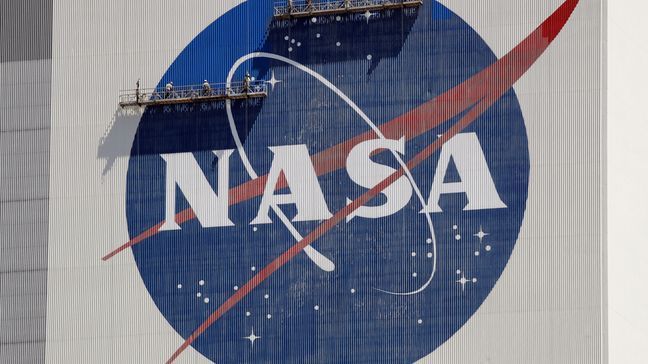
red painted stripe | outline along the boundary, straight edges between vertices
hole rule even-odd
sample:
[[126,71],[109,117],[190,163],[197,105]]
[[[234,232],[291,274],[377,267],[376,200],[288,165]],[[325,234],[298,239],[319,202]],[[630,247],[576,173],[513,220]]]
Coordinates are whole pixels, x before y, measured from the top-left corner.
[[[478,103],[473,107],[443,135],[410,160],[407,164],[408,168],[413,169],[432,155],[447,141],[475,121],[478,117],[495,103],[531,66],[546,49],[565,25],[579,1],[580,0],[567,0],[539,27],[521,43],[499,61],[468,81],[471,87],[465,88],[465,84],[458,86],[473,95],[483,95]],[[298,254],[306,247],[346,218],[351,213],[368,202],[403,175],[404,171],[400,169],[342,209],[335,213],[333,217],[327,220],[260,271],[240,289],[229,298],[198,327],[173,354],[167,362],[171,363],[204,332],[215,322],[266,279]],[[481,79],[481,83],[472,83],[476,76]]]
[[[125,250],[157,234],[162,226],[164,222],[161,222],[150,228],[141,234],[127,242],[103,257],[102,258],[103,261],[107,261],[124,250]],[[185,222],[197,218],[194,212],[190,207],[177,214],[175,218],[177,223],[181,224]]]

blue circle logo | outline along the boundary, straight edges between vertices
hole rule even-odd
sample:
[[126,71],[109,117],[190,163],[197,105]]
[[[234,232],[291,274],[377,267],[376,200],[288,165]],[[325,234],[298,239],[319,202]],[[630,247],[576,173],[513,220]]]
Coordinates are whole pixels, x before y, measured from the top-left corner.
[[529,178],[529,158],[525,124],[513,89],[466,122],[474,109],[470,87],[448,96],[447,92],[497,61],[496,56],[470,26],[443,6],[430,0],[420,7],[282,20],[273,20],[271,3],[260,1],[247,1],[231,10],[202,31],[170,66],[159,85],[172,81],[177,85],[200,84],[204,81],[234,83],[249,77],[267,88],[265,97],[148,107],[143,115],[133,143],[127,178],[127,220],[131,239],[151,230],[146,243],[132,246],[141,277],[160,312],[183,338],[194,336],[190,345],[214,362],[413,362],[428,355],[459,330],[483,303],[501,275],[515,246],[525,211]]

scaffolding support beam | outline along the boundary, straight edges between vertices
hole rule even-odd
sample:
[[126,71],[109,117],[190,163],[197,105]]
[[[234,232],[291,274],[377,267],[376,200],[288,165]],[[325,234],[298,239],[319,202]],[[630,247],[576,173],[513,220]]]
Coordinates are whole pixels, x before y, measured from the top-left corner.
[[251,81],[249,82],[236,82],[229,85],[223,84],[194,85],[175,87],[169,90],[164,87],[151,89],[138,89],[121,91],[119,97],[119,103],[120,107],[135,106],[164,105],[169,105],[226,100],[233,100],[255,98],[263,98],[267,96],[268,92],[268,88],[265,81]]
[[423,4],[423,0],[345,0],[323,1],[314,2],[313,0],[289,0],[274,3],[274,18],[284,20],[295,18],[342,14],[349,13],[360,13],[393,9],[398,9],[412,7],[418,7]]

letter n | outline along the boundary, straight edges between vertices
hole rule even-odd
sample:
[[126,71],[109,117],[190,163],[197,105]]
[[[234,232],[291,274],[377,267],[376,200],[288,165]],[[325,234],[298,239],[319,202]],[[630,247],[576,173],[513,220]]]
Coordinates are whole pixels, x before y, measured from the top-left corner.
[[213,227],[231,226],[235,224],[228,218],[229,196],[229,159],[234,150],[212,151],[218,157],[218,194],[212,189],[209,182],[192,153],[160,154],[161,158],[166,162],[166,175],[165,220],[160,230],[164,231],[181,229],[175,219],[176,211],[176,187],[182,192],[195,214],[201,225],[206,228]]

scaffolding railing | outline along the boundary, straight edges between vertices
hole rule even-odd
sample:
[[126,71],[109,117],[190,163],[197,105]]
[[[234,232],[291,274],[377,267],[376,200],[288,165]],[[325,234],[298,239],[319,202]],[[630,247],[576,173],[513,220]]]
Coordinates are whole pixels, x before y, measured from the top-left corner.
[[217,84],[213,83],[198,85],[191,85],[174,87],[170,90],[165,87],[145,89],[122,90],[119,95],[119,104],[121,107],[132,106],[165,105],[191,103],[233,99],[262,98],[267,96],[268,92],[268,88],[265,81],[251,81],[249,82],[234,82],[229,85],[222,83]]
[[423,5],[423,0],[333,0],[329,1],[315,0],[285,0],[274,3],[274,17],[278,19],[285,19],[323,15],[330,15],[335,14],[367,12],[409,7],[417,7]]

